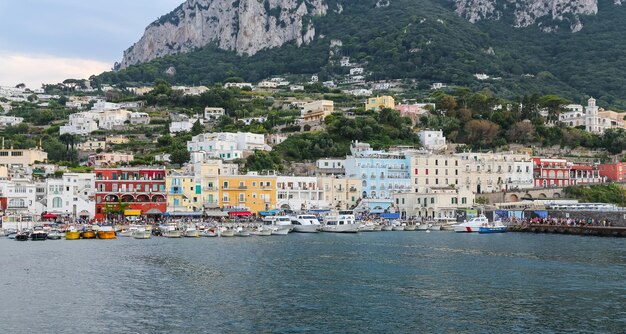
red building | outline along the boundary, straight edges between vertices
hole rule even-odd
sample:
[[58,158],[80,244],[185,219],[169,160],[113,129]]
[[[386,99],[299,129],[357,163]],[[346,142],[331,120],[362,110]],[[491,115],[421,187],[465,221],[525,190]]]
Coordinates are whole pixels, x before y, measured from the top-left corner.
[[571,185],[570,176],[571,168],[571,164],[564,159],[540,158],[533,158],[534,185],[536,188],[556,186],[556,187],[567,186]]
[[598,166],[599,174],[600,176],[605,177],[610,181],[615,182],[622,182],[626,181],[626,163],[621,162],[617,163],[607,164],[602,164]]
[[167,207],[165,184],[166,173],[165,169],[145,168],[112,168],[108,169],[95,169],[96,179],[95,183],[96,189],[96,219],[113,218],[117,218],[120,214],[126,216],[158,216],[166,212],[166,205]]

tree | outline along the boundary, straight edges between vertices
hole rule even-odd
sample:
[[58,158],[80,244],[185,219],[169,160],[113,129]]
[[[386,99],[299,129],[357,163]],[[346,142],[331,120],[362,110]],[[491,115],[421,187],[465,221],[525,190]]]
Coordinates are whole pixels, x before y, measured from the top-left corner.
[[506,136],[509,142],[520,143],[527,143],[533,140],[535,133],[535,129],[531,122],[527,121],[516,122],[506,133]]
[[194,136],[198,135],[204,132],[204,127],[201,123],[199,119],[193,124],[193,125],[191,129],[191,134]]
[[565,105],[570,102],[565,99],[556,95],[547,95],[540,98],[538,102],[540,107],[547,109],[548,113],[547,121],[554,122],[558,121],[560,113],[562,112]]
[[171,163],[175,164],[182,165],[190,161],[190,154],[188,150],[186,148],[182,147],[178,147],[178,148],[173,149],[170,154],[170,159]]
[[439,107],[446,111],[446,115],[450,115],[457,107],[457,103],[455,98],[452,96],[448,95],[444,95],[441,99],[439,103],[438,102]]
[[490,144],[497,138],[499,130],[499,126],[491,121],[485,120],[472,120],[465,125],[465,129],[467,136],[468,143],[472,144],[476,143],[480,147],[482,147]]

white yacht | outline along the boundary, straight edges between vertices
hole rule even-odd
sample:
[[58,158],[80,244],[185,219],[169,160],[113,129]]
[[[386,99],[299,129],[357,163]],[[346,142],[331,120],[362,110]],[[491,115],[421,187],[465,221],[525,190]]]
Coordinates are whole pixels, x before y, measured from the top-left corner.
[[491,226],[491,224],[487,218],[487,217],[481,214],[479,216],[472,218],[468,221],[458,224],[452,226],[455,232],[463,232],[467,233],[478,232],[480,227],[484,227]]
[[162,236],[170,238],[181,238],[182,236],[182,230],[179,229],[176,224],[169,224],[160,227]]
[[144,227],[139,227],[132,232],[132,237],[135,239],[150,239],[151,237],[151,230],[147,229]]
[[195,238],[200,237],[200,232],[196,227],[196,226],[192,224],[187,226],[184,232],[184,236],[187,237]]
[[319,231],[321,225],[319,221],[316,216],[308,214],[304,214],[302,215],[298,215],[291,218],[291,223],[293,227],[294,232],[307,233],[315,233]]
[[134,232],[138,230],[140,226],[136,225],[127,225],[129,226],[122,227],[122,229],[115,234],[119,237],[134,237]]
[[334,216],[327,216],[325,219],[325,223],[322,227],[322,232],[348,233],[357,233],[359,230],[359,223],[357,223],[354,214],[350,211],[340,211],[338,215]]
[[288,216],[271,216],[263,218],[264,228],[270,229],[273,235],[286,235],[294,229],[291,220]]

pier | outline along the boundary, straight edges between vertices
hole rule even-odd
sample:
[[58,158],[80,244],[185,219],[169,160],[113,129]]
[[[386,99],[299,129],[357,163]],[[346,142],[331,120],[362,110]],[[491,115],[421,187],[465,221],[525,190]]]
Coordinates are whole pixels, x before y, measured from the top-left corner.
[[510,232],[546,233],[557,234],[583,235],[590,236],[623,237],[626,237],[626,227],[600,226],[578,226],[556,225],[532,224],[527,225],[512,225],[508,228]]

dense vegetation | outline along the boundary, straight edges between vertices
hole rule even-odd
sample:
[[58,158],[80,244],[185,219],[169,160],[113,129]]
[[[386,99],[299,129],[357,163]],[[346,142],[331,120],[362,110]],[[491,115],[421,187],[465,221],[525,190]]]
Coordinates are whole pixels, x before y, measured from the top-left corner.
[[[515,30],[509,11],[500,21],[485,21],[474,25],[459,17],[453,11],[452,2],[445,0],[421,0],[418,7],[412,0],[394,0],[387,8],[375,8],[376,0],[363,0],[343,6],[344,10],[340,15],[330,10],[327,16],[314,18],[318,37],[309,45],[299,48],[292,43],[277,49],[267,50],[250,57],[219,50],[212,45],[191,53],[162,58],[118,72],[106,72],[95,78],[97,82],[133,85],[152,82],[159,77],[173,83],[196,84],[209,84],[225,81],[228,77],[237,76],[249,81],[257,81],[272,75],[290,73],[312,74],[319,73],[322,80],[346,73],[346,69],[338,66],[336,61],[342,56],[350,56],[353,61],[365,64],[369,79],[418,78],[418,88],[425,89],[434,81],[469,87],[473,92],[487,88],[499,97],[514,98],[520,95],[536,95],[556,94],[577,102],[589,95],[596,97],[600,104],[626,108],[626,59],[620,56],[626,51],[626,39],[621,37],[626,27],[626,8],[615,6],[611,0],[599,0],[599,15],[583,17],[584,29],[577,33],[570,33],[567,22],[555,33],[543,33],[536,26]],[[339,39],[344,43],[341,48],[333,50],[333,57],[329,58],[330,39]],[[472,76],[476,73],[486,73],[498,80],[478,81]],[[170,67],[176,68],[176,75],[170,76],[164,73]],[[329,1],[332,9],[336,1]]]
[[626,195],[623,187],[618,184],[608,184],[606,185],[582,186],[571,186],[564,189],[565,192],[569,198],[577,199],[583,202],[594,203],[613,203],[622,206],[626,205]]

